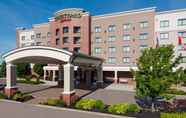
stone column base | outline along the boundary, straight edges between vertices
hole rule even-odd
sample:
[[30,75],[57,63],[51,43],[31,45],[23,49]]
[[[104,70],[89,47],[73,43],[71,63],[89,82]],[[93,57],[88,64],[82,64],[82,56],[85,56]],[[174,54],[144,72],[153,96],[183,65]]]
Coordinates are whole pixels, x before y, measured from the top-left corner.
[[114,83],[116,84],[120,83],[119,82],[118,78],[114,78]]
[[78,98],[78,97],[75,93],[75,91],[74,91],[70,93],[67,93],[63,92],[61,97],[66,105],[69,106],[75,102]]
[[97,81],[97,83],[96,83],[98,88],[103,88],[103,82],[101,81]]
[[18,88],[17,87],[7,88],[5,86],[4,92],[9,98],[13,95],[18,91]]

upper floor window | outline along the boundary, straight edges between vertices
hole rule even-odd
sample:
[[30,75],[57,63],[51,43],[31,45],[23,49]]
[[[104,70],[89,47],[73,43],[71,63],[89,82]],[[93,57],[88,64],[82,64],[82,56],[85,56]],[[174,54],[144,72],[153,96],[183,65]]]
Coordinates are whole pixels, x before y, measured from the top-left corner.
[[109,25],[108,30],[108,32],[115,32],[116,28],[116,26],[114,25]]
[[100,26],[96,26],[95,29],[96,34],[97,33],[101,32],[101,27]]
[[37,33],[36,36],[36,38],[41,38],[41,33]]
[[128,53],[130,52],[130,46],[123,46],[123,52]]
[[131,28],[131,24],[129,22],[128,24],[124,24],[123,27],[124,31],[127,31]]
[[95,53],[98,54],[102,53],[102,48],[98,47],[96,48],[94,48]]
[[109,36],[108,38],[108,42],[114,42],[116,40],[116,36]]
[[59,46],[60,44],[60,39],[58,37],[56,40],[56,45]]
[[186,39],[186,31],[182,32],[178,32],[178,35],[182,37],[184,39]]
[[60,29],[56,29],[56,35],[57,37],[60,33]]
[[160,33],[160,38],[161,40],[165,40],[169,39],[169,33]]
[[69,28],[66,26],[64,27],[63,28],[63,33],[68,33],[69,32]]
[[186,26],[186,18],[182,19],[178,19],[178,26]]
[[130,58],[128,57],[124,57],[123,59],[123,63],[129,63],[130,62]]
[[141,33],[139,37],[140,40],[144,40],[147,39],[148,33]]
[[80,53],[80,47],[75,47],[74,50],[74,52],[79,53]]
[[74,37],[74,39],[73,43],[76,44],[80,44],[80,37]]
[[81,29],[80,26],[75,26],[73,30],[75,34],[76,33],[80,33]]
[[170,27],[169,26],[169,20],[164,20],[160,21],[160,28]]
[[96,37],[95,40],[96,43],[101,43],[102,41],[101,37]]
[[148,21],[142,21],[144,22],[140,22],[140,28],[147,28],[148,26]]
[[70,38],[67,37],[63,37],[63,44],[64,44],[68,43],[68,39]]
[[123,36],[123,40],[130,40],[131,36],[128,34]]
[[35,36],[33,35],[31,35],[31,39],[34,39]]
[[148,48],[148,45],[140,45],[139,49],[140,47],[140,50],[144,50],[144,49]]
[[116,48],[114,47],[109,47],[108,50],[109,53],[115,53],[116,52]]
[[23,36],[22,35],[21,40],[25,40],[26,38],[27,37]]
[[51,38],[51,33],[49,31],[47,34],[48,39],[50,36]]
[[62,49],[68,51],[70,49],[67,47],[65,47]]
[[42,44],[42,42],[36,42],[36,46],[41,46]]
[[116,62],[116,58],[114,57],[109,57],[108,59],[108,63],[111,64],[115,64]]

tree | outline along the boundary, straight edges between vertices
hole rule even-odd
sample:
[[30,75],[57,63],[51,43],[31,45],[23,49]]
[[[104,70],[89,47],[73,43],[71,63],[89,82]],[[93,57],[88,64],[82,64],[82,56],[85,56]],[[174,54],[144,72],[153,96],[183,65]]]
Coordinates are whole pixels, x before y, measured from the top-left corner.
[[134,72],[133,70],[135,76],[136,82],[136,95],[139,97],[143,97],[143,98],[147,97],[151,98],[152,102],[151,109],[152,107],[152,111],[154,111],[154,103],[156,100],[156,98],[166,91],[168,89],[169,89],[174,80],[179,77],[176,75],[181,75],[178,73],[181,73],[180,69],[175,70],[177,71],[172,71],[177,67],[180,62],[181,58],[181,56],[175,57],[174,54],[173,46],[171,45],[167,45],[169,46],[163,46],[158,48],[152,49],[154,48],[145,49],[139,59],[137,63],[138,71]]
[[45,65],[43,64],[35,64],[33,68],[34,71],[39,77],[37,77],[37,82],[39,82],[40,80],[41,75],[42,77],[44,73],[43,68]]
[[16,73],[18,77],[25,77],[26,75],[30,75],[31,73],[30,64],[17,64],[16,67]]
[[4,60],[0,66],[0,77],[5,77],[6,75],[6,62],[5,64]]

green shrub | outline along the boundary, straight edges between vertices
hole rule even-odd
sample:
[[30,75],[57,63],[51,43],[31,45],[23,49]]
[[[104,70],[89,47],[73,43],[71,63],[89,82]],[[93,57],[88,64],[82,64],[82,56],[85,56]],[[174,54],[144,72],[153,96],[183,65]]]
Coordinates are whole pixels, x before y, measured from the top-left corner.
[[0,99],[6,99],[7,97],[4,93],[0,93]]
[[186,113],[161,113],[161,114],[160,118],[186,118]]
[[127,113],[127,112],[129,105],[126,103],[121,103],[123,104],[118,104],[112,105],[108,107],[108,112],[114,114],[123,114]]
[[63,107],[64,105],[64,104],[63,100],[55,99],[47,99],[47,102],[45,103],[44,104],[52,106],[56,106]]
[[90,110],[94,109],[94,108],[96,104],[96,100],[92,99],[83,99],[79,101],[75,104],[75,108],[80,109],[86,110]]
[[133,113],[137,113],[140,112],[140,107],[136,104],[129,104],[127,112]]
[[105,103],[104,105],[103,101],[99,100],[97,100],[95,105],[95,109],[97,109],[101,111],[104,111],[105,109]]
[[11,95],[11,99],[16,101],[23,102],[29,100],[33,98],[32,95],[28,94],[20,93],[22,92],[18,91],[12,96]]

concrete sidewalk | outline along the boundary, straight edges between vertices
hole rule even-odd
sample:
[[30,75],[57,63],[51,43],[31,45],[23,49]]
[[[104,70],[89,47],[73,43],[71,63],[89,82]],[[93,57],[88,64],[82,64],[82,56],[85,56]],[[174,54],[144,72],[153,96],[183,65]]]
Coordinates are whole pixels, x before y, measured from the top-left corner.
[[32,105],[28,104],[15,102],[4,100],[0,100],[0,117],[5,118],[130,118],[128,117],[124,117],[120,116],[110,115],[99,113],[90,112],[75,110],[68,109],[62,108],[49,107]]

